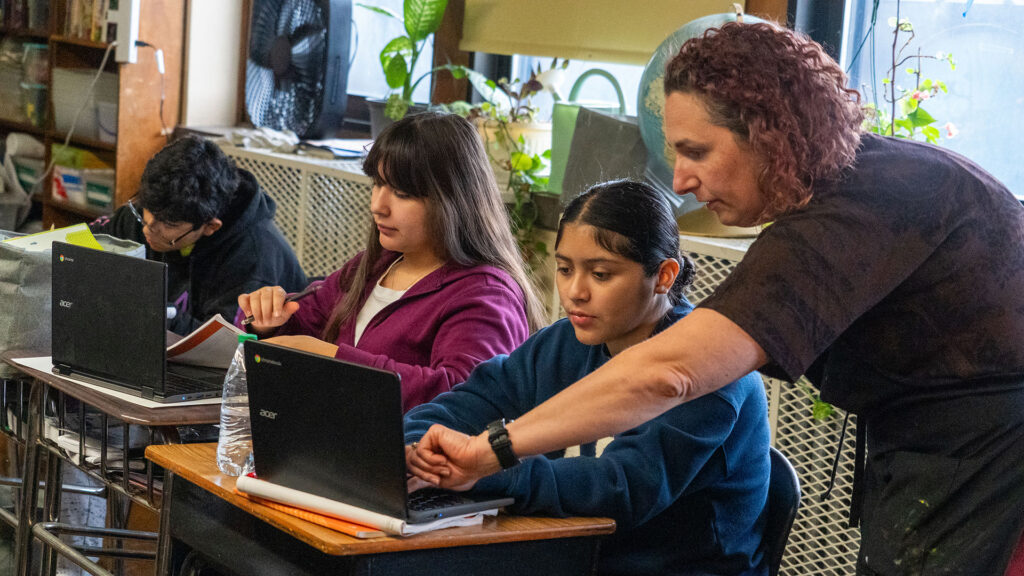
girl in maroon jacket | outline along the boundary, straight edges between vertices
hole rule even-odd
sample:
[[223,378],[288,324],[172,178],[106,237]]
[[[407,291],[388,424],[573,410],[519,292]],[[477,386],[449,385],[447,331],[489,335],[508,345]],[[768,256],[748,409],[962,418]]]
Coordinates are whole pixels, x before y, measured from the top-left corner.
[[286,302],[285,290],[277,285],[239,296],[240,312],[253,318],[248,330],[263,336],[275,336],[272,341],[399,373],[402,379],[404,411],[425,402],[465,380],[475,365],[496,355],[511,352],[543,323],[543,311],[526,275],[485,151],[472,124],[457,115],[426,113],[406,117],[386,128],[375,142],[362,166],[373,182],[370,210],[374,220],[365,250],[323,281],[314,284],[315,292],[300,301]]

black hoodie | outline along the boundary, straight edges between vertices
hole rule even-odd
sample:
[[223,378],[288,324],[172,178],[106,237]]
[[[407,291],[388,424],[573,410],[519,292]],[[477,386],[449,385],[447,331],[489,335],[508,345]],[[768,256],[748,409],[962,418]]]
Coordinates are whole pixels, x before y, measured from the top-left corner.
[[[188,334],[218,312],[230,323],[237,312],[237,296],[267,286],[279,285],[289,292],[299,291],[306,286],[307,280],[291,247],[273,221],[277,204],[260,188],[252,173],[239,169],[239,187],[232,201],[221,216],[223,226],[210,236],[201,236],[187,256],[178,251],[161,253],[152,251],[147,244],[147,258],[168,264],[168,294],[170,303],[178,309],[177,316],[168,322],[168,328],[179,334]],[[92,231],[146,244],[141,225],[126,206],[122,206],[111,216],[98,219],[90,224]]]

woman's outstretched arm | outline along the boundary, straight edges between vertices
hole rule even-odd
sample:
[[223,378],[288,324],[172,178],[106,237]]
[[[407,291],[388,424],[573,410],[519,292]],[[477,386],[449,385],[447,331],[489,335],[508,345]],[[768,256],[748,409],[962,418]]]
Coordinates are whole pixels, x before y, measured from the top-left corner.
[[[765,364],[768,359],[763,349],[740,327],[718,312],[699,308],[658,335],[619,354],[602,367],[532,410],[507,426],[513,449],[519,457],[544,453],[610,436],[640,425],[677,405],[716,390]],[[464,485],[501,469],[488,443],[486,433],[471,437],[435,425],[418,443],[420,460],[430,464],[413,472],[426,480],[444,486]]]

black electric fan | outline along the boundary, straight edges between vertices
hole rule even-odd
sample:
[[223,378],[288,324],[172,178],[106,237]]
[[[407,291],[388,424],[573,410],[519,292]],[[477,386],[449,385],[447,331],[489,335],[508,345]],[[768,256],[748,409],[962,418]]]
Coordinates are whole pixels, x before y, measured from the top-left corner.
[[351,0],[255,0],[252,7],[248,57],[246,67],[246,106],[250,120],[255,126],[291,130],[304,139],[331,137],[340,129],[346,106],[352,8]]

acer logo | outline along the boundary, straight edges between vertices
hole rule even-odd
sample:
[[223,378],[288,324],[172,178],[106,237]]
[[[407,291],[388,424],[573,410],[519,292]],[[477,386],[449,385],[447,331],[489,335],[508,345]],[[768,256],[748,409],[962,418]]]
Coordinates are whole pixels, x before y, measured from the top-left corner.
[[277,412],[272,411],[264,409],[259,409],[259,415],[266,418],[272,419],[276,419],[277,415]]
[[60,300],[59,302],[59,306],[61,307],[70,309],[72,306],[72,302],[65,300]]

